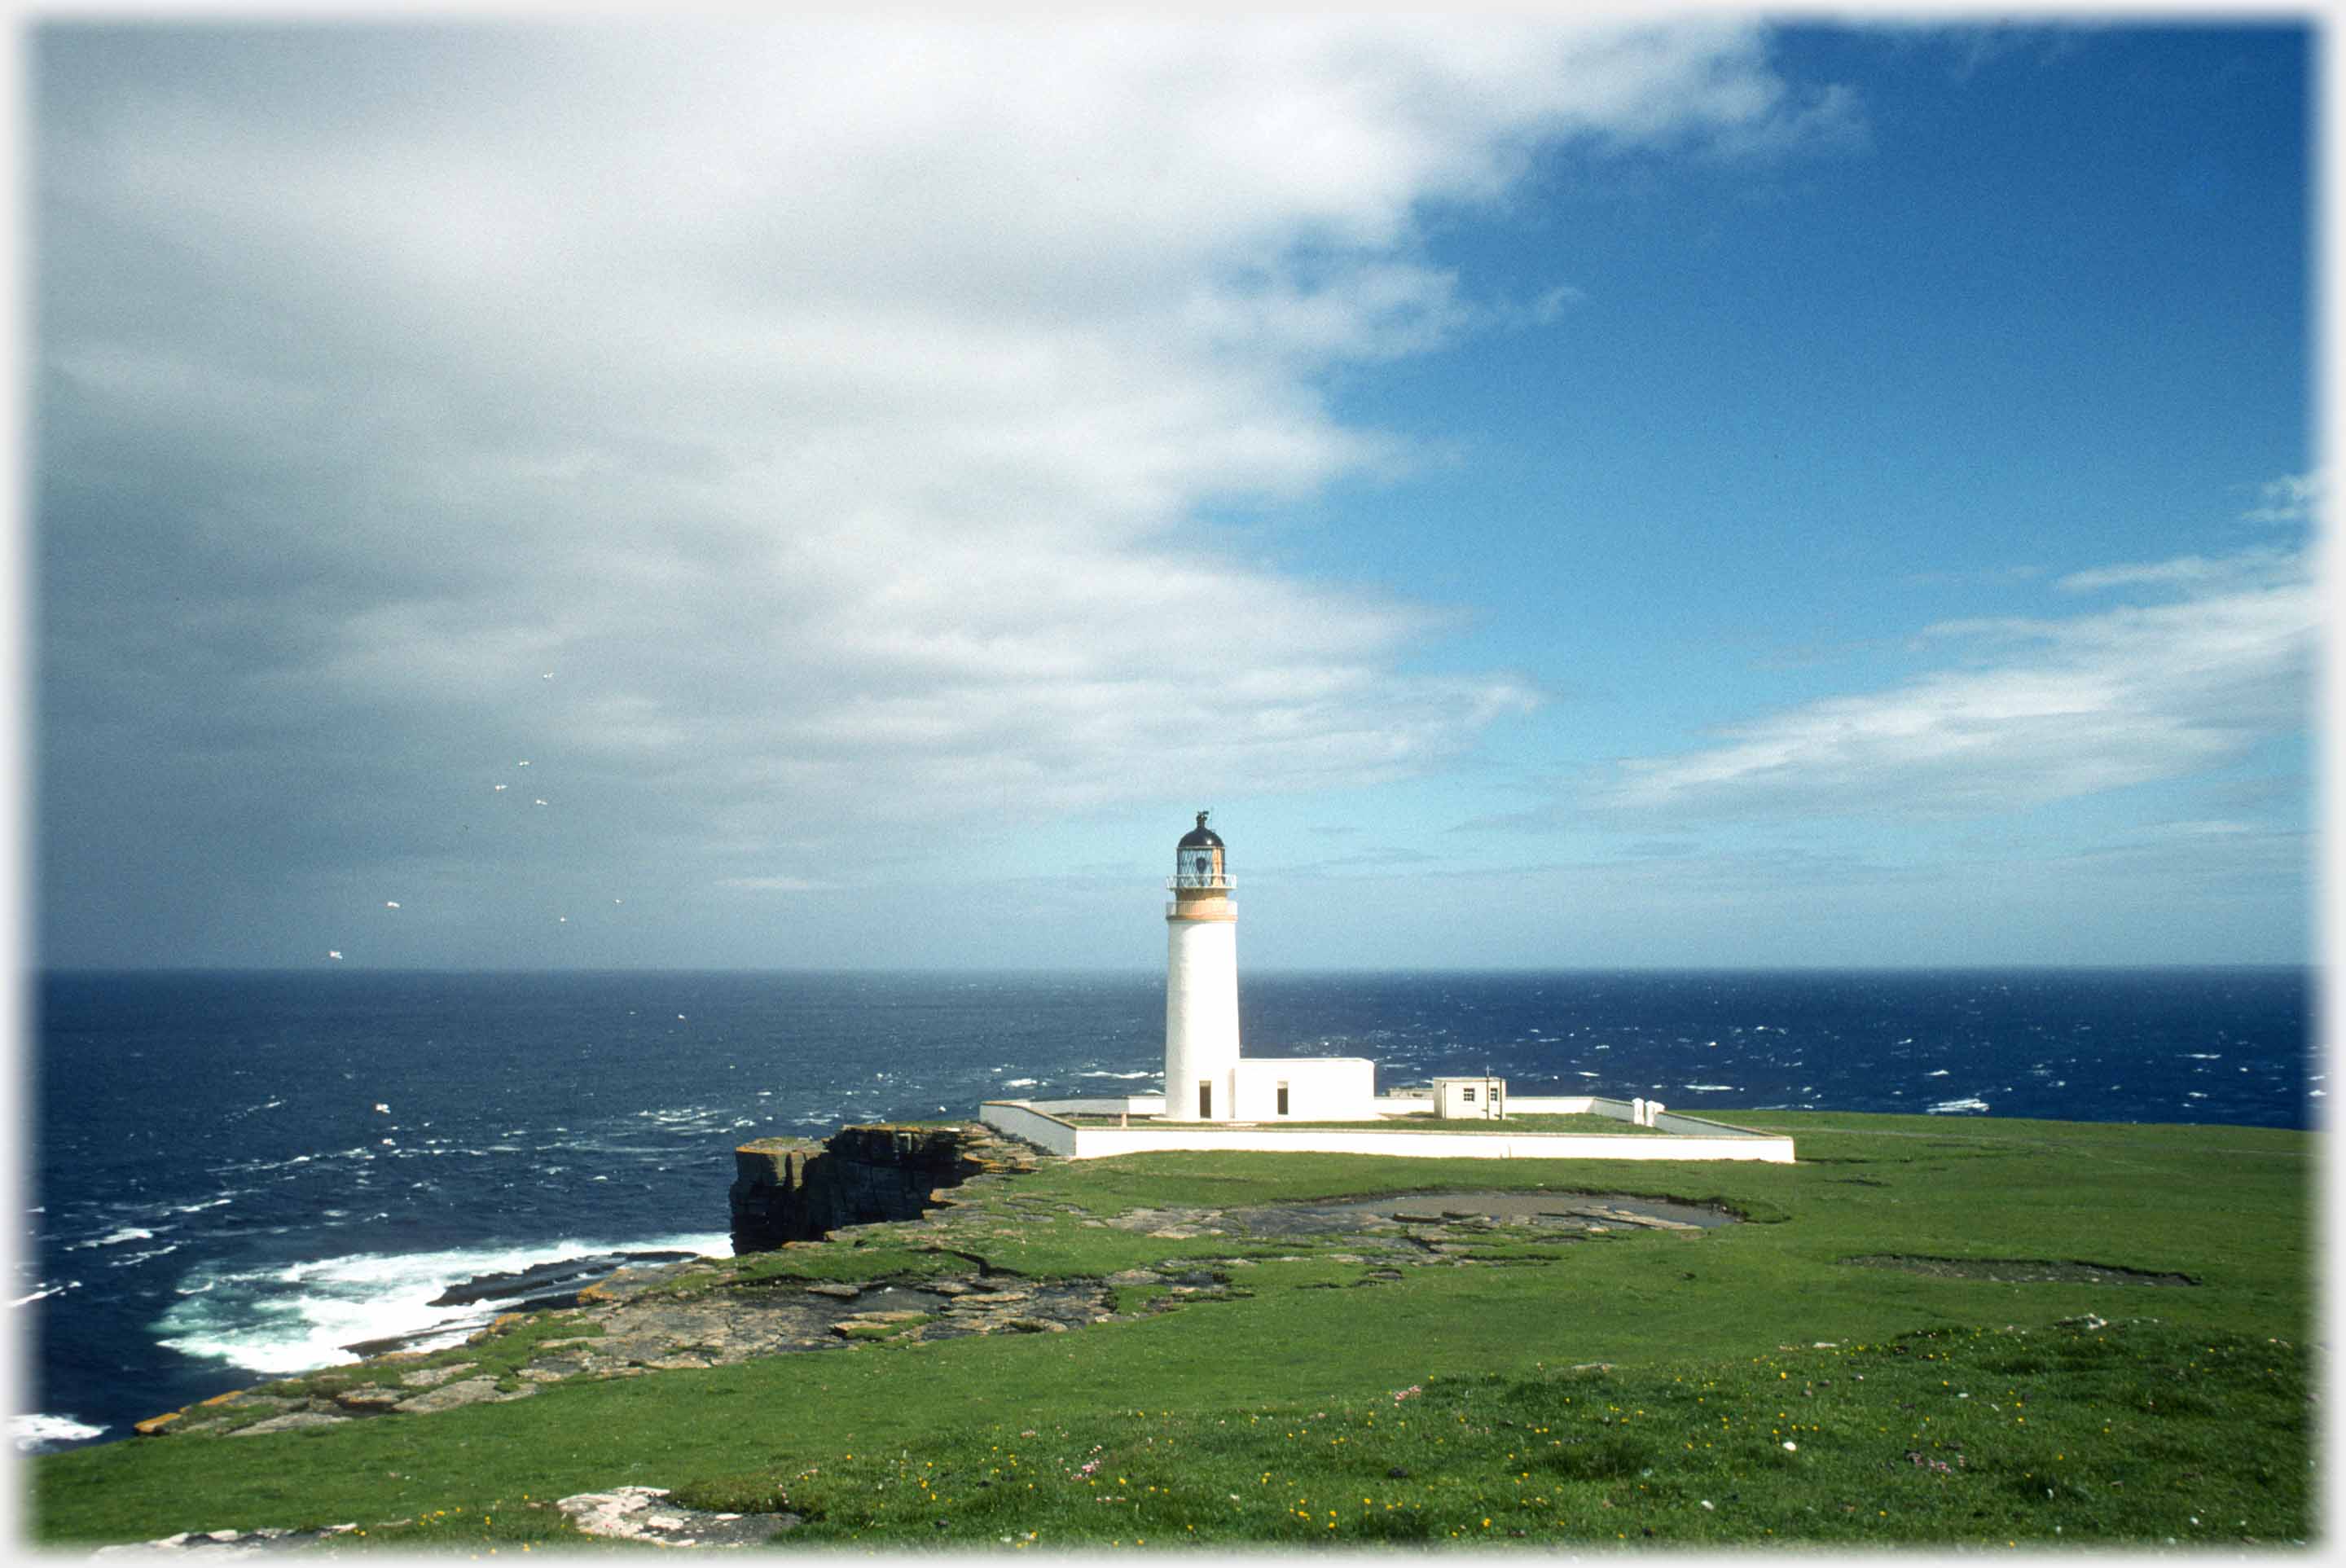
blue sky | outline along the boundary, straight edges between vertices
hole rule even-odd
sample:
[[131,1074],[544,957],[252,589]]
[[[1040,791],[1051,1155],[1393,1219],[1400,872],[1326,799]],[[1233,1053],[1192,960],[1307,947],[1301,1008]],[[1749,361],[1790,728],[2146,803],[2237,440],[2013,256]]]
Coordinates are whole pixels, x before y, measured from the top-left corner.
[[1285,967],[2291,962],[2310,952],[2313,582],[2311,35],[2286,25],[1785,25],[1718,14],[1598,32],[1529,21],[662,29],[45,25],[32,42],[36,941],[52,964],[1150,967],[1172,841],[1209,806],[1241,881],[1246,962]]

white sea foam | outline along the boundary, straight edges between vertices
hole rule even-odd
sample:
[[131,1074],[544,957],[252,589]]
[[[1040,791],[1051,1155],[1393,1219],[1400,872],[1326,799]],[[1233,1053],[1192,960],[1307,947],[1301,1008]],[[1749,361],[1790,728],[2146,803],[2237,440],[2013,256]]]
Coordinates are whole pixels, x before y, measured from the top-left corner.
[[227,1205],[233,1200],[229,1195],[212,1199],[192,1204],[170,1207],[167,1211],[172,1213],[193,1213]]
[[1577,1070],[1577,1075],[1586,1078],[1596,1078],[1602,1076],[1598,1072],[1586,1070]]
[[1984,1101],[1974,1096],[1940,1102],[1926,1108],[1928,1114],[1986,1113],[1991,1107]]
[[174,1242],[158,1248],[146,1250],[110,1261],[108,1267],[117,1268],[131,1267],[156,1257],[166,1256],[179,1249],[180,1244]]
[[724,1114],[719,1108],[699,1106],[647,1110],[635,1113],[638,1118],[648,1119],[665,1127],[686,1127],[712,1121]]
[[102,1237],[74,1243],[66,1249],[76,1250],[117,1245],[138,1240],[152,1239],[156,1233],[144,1227],[126,1227]]
[[1703,1084],[1688,1084],[1681,1086],[1690,1092],[1729,1092],[1734,1091],[1735,1085]]
[[37,1413],[17,1415],[11,1418],[11,1436],[19,1453],[44,1452],[48,1444],[95,1438],[108,1430],[106,1426],[85,1423],[67,1416]]
[[81,1280],[69,1280],[54,1284],[45,1284],[25,1296],[10,1300],[7,1304],[11,1307],[20,1307],[43,1298],[61,1295],[67,1291],[80,1287]]
[[1146,1078],[1155,1074],[1147,1070],[1124,1073],[1103,1071],[1087,1071],[1077,1074],[1078,1077],[1117,1079],[1125,1080]]
[[1040,1081],[1031,1076],[1005,1081],[1002,1086],[1005,1088],[1013,1088],[1036,1085]]
[[2222,1060],[2220,1054],[2186,1054],[2186,1059],[2203,1061]]
[[232,1270],[200,1265],[178,1287],[180,1298],[157,1322],[160,1344],[189,1355],[217,1359],[255,1373],[283,1375],[357,1359],[344,1346],[397,1336],[423,1336],[423,1345],[452,1342],[489,1320],[505,1304],[493,1302],[443,1308],[430,1303],[451,1286],[486,1274],[513,1272],[563,1259],[623,1250],[688,1251],[714,1256],[730,1255],[730,1237],[720,1232],[627,1240],[561,1240],[525,1247],[464,1248],[419,1253],[352,1255],[271,1268]]
[[1950,1076],[1950,1070],[1941,1069],[1928,1073],[1924,1076],[1933,1078]]

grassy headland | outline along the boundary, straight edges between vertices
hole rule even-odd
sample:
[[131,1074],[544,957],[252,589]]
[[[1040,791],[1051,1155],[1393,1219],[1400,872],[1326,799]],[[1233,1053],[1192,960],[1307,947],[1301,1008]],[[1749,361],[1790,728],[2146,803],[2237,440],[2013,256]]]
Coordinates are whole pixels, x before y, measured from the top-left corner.
[[[1150,1286],[1120,1292],[1117,1319],[1064,1332],[875,1342],[703,1369],[552,1383],[526,1400],[257,1437],[143,1439],[34,1461],[28,1504],[39,1541],[132,1540],[188,1530],[358,1522],[374,1541],[574,1541],[550,1499],[633,1483],[678,1488],[679,1502],[744,1510],[786,1503],[808,1521],[783,1543],[1035,1545],[1478,1539],[1717,1544],[1773,1541],[2205,1544],[2308,1538],[2314,1135],[2258,1129],[1764,1112],[1731,1119],[1798,1138],[1798,1165],[1392,1159],[1319,1155],[1168,1154],[1046,1166],[935,1218],[697,1272],[678,1290],[757,1293],[823,1279],[934,1277],[982,1258],[990,1275],[1096,1279],[1170,1265],[1211,1272],[1229,1288],[1187,1305]],[[1506,1187],[1724,1203],[1749,1221],[1700,1233],[1619,1232],[1568,1242],[1489,1230],[1402,1268],[1376,1268],[1354,1237],[1250,1237],[1230,1227],[1132,1224],[1130,1211],[1227,1210],[1284,1201]]]

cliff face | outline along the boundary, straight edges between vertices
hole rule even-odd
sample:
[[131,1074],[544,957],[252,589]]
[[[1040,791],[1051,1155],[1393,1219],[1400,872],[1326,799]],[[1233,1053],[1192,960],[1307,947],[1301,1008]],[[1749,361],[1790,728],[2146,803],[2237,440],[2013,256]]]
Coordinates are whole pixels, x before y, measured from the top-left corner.
[[841,1227],[913,1218],[947,1201],[939,1193],[984,1172],[1033,1170],[1037,1157],[1030,1148],[1006,1140],[984,1125],[941,1127],[882,1124],[847,1126],[821,1143],[788,1138],[760,1139],[736,1147],[737,1176],[729,1192],[733,1245],[738,1255],[773,1249],[789,1241],[819,1239]]

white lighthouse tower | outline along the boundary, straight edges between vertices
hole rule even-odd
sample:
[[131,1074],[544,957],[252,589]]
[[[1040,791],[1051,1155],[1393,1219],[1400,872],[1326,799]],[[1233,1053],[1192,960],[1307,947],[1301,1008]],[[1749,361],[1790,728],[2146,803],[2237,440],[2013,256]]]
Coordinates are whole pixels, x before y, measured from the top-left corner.
[[1223,840],[1206,826],[1208,812],[1200,810],[1196,828],[1178,840],[1175,874],[1167,884],[1174,898],[1167,907],[1168,942],[1166,1000],[1165,1120],[1172,1121],[1230,1120],[1240,1054],[1235,953],[1236,911]]

